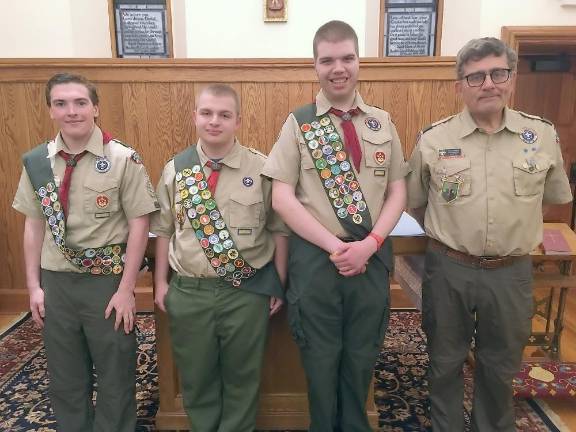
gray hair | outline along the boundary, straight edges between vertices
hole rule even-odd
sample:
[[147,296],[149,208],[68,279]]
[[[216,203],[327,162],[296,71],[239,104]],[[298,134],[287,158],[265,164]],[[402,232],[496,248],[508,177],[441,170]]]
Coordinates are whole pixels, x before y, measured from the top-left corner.
[[466,43],[459,51],[456,58],[456,70],[458,79],[464,79],[464,74],[463,70],[465,65],[470,61],[477,61],[489,56],[494,56],[499,57],[505,54],[507,58],[508,67],[514,71],[517,65],[518,57],[516,52],[499,39],[491,37],[483,37],[485,38],[473,39]]

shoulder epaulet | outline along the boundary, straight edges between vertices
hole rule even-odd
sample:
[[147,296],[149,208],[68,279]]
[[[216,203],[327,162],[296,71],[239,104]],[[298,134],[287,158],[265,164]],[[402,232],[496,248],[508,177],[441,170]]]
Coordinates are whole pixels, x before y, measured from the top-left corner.
[[123,142],[116,138],[113,138],[109,141],[113,141],[116,142],[121,145],[131,150],[136,151],[136,150],[129,145]]
[[422,129],[421,134],[423,134],[430,130],[434,128],[434,127],[447,122],[455,117],[455,115],[453,115],[440,120],[435,122]]
[[550,121],[542,117],[535,115],[530,114],[520,111],[517,112],[522,116],[526,118],[537,120],[539,120],[553,126],[553,123]]
[[251,153],[258,155],[264,158],[267,158],[267,156],[263,153],[252,147],[251,147],[249,148],[248,148]]

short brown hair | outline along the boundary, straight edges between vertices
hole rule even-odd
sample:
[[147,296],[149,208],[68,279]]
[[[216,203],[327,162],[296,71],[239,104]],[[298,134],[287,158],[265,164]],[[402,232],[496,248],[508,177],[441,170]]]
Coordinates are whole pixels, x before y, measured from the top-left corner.
[[516,52],[499,39],[492,37],[485,37],[483,38],[473,39],[466,43],[459,51],[456,58],[456,71],[458,79],[464,79],[464,66],[470,61],[477,61],[485,58],[491,56],[499,57],[505,54],[507,59],[508,67],[514,71],[517,65],[518,57]]
[[88,91],[90,99],[93,105],[97,106],[99,103],[99,98],[97,93],[97,89],[95,85],[83,76],[74,74],[66,73],[57,73],[49,79],[47,83],[45,88],[45,92],[46,102],[49,107],[51,106],[51,91],[56,85],[72,83],[76,83],[85,86]]
[[226,84],[220,83],[211,84],[201,89],[196,98],[196,106],[199,98],[203,93],[208,93],[214,96],[227,96],[232,97],[234,101],[236,106],[236,113],[240,115],[240,101],[237,92],[230,86]]
[[319,43],[323,41],[334,42],[340,42],[346,40],[352,40],[354,44],[357,57],[359,55],[358,38],[356,32],[350,25],[345,22],[337,20],[333,20],[322,25],[316,32],[313,41],[313,49],[314,59],[317,59],[317,47]]

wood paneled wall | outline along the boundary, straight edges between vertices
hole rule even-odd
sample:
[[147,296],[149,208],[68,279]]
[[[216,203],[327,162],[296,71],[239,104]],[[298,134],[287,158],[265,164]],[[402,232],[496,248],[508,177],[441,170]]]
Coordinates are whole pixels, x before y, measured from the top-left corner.
[[[576,162],[576,55],[569,56],[571,64],[571,70],[564,72],[532,72],[530,66],[531,56],[521,56],[518,65],[518,75],[514,100],[514,105],[516,109],[543,117],[554,123],[560,139],[566,172],[570,172],[570,165]],[[545,215],[546,219],[552,221],[561,221],[570,224],[571,210],[571,205],[567,204],[553,209]]]
[[[49,117],[44,96],[44,84],[51,75],[60,71],[70,71],[83,74],[98,84],[100,98],[100,125],[116,137],[136,148],[141,154],[152,178],[156,183],[166,159],[196,140],[192,116],[195,96],[206,83],[223,82],[231,84],[239,93],[242,106],[242,126],[238,136],[243,144],[254,147],[266,153],[270,150],[287,115],[293,108],[312,101],[319,87],[310,60],[280,60],[227,61],[191,61],[69,60],[65,61],[31,60],[0,60],[0,145],[2,149],[0,187],[0,309],[16,310],[27,307],[21,238],[24,218],[10,207],[22,167],[20,157],[25,151],[55,135],[56,131]],[[453,90],[454,58],[362,60],[359,89],[367,103],[379,106],[390,112],[399,132],[407,156],[411,153],[417,132],[429,123],[458,111],[460,105]]]

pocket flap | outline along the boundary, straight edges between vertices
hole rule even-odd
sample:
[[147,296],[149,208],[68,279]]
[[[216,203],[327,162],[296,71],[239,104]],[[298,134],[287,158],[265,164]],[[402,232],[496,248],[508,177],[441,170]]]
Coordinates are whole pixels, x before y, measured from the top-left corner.
[[457,158],[459,159],[454,159],[437,164],[435,170],[437,174],[441,174],[451,176],[465,170],[470,169],[471,165],[471,160],[468,158]]
[[230,200],[245,206],[249,206],[255,204],[263,202],[263,198],[261,194],[255,193],[249,194],[251,193],[245,193],[243,194],[236,194],[230,197]]
[[383,144],[392,140],[392,136],[387,129],[381,129],[377,131],[369,130],[371,129],[367,129],[362,131],[362,139],[367,142],[374,145],[379,145]]
[[96,180],[92,179],[84,184],[85,188],[97,192],[104,192],[112,189],[116,189],[119,187],[117,179],[104,177]]
[[551,163],[549,159],[541,155],[536,156],[530,162],[525,158],[521,159],[517,159],[513,161],[513,167],[530,174],[535,174],[543,171],[547,171],[550,167]]

